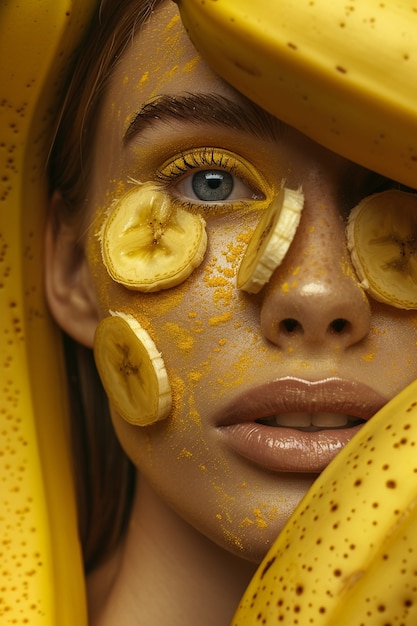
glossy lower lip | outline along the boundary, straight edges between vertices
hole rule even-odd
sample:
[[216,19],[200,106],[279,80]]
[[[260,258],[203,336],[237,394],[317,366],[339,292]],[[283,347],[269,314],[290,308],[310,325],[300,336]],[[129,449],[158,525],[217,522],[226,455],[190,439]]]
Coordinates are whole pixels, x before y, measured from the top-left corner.
[[315,381],[285,377],[248,390],[233,400],[219,416],[217,425],[228,446],[240,455],[256,464],[273,471],[283,472],[320,473],[335,456],[361,428],[360,424],[349,428],[326,429],[308,432],[286,427],[276,427],[259,424],[257,420],[284,413],[309,412],[321,412],[347,414],[363,420],[369,420],[388,400],[369,387],[357,382],[349,381],[334,377]]

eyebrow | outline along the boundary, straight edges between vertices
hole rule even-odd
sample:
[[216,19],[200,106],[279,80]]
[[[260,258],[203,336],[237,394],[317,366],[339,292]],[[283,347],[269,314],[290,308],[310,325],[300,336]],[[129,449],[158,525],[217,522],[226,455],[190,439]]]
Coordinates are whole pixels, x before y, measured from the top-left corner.
[[181,122],[192,125],[203,123],[244,132],[262,139],[270,139],[275,140],[282,137],[284,124],[279,120],[249,101],[246,101],[242,104],[218,94],[188,93],[176,96],[166,95],[161,95],[144,104],[140,111],[134,114],[124,135],[125,144],[142,133],[146,130],[162,123]]

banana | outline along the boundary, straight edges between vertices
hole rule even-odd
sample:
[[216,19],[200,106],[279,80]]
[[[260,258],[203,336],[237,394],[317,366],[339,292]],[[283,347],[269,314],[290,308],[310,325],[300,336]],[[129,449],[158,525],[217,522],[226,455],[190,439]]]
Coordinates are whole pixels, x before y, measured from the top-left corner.
[[417,568],[417,555],[415,549],[415,539],[417,535],[417,510],[414,502],[409,510],[406,510],[391,534],[383,541],[378,555],[362,574],[360,583],[347,590],[344,603],[339,605],[334,615],[334,623],[340,626],[352,626],[352,624],[365,624],[371,626],[400,623],[406,626],[417,624],[417,597],[415,583],[415,579]]
[[347,228],[347,240],[353,264],[364,288],[377,300],[402,309],[417,309],[417,195],[393,189],[366,197],[350,213]]
[[261,624],[312,624],[316,626],[401,624],[405,626],[414,626],[416,622],[417,600],[415,538],[417,527],[417,465],[415,452],[417,444],[417,381],[414,381],[370,419],[319,476],[302,500],[267,554],[250,583],[235,613],[231,626],[253,626]]
[[171,390],[168,377],[162,357],[148,333],[133,316],[119,312],[110,312],[111,316],[102,320],[96,330],[94,342],[94,354],[96,363],[102,382],[110,401],[122,417],[130,424],[141,426],[147,426],[157,421],[165,419],[170,413],[172,402]]
[[417,84],[415,78],[417,74],[417,12],[414,3],[409,0],[382,2],[375,0],[347,3],[343,0],[257,0],[219,0],[212,2],[197,0],[176,0],[184,24],[195,46],[216,73],[267,111],[329,149],[376,172],[412,187],[417,185]]
[[207,237],[204,218],[200,215],[189,212],[177,204],[174,199],[151,183],[138,184],[111,206],[101,232],[101,245],[103,261],[110,275],[114,280],[130,289],[147,292],[170,288],[182,283],[203,260],[207,245]]
[[293,190],[282,187],[262,216],[250,240],[240,265],[237,276],[237,287],[252,293],[257,293],[269,280],[276,267],[281,263],[287,252],[292,241],[299,223],[304,202],[304,197],[301,189]]
[[0,1],[0,357],[1,377],[0,412],[1,434],[0,459],[0,534],[1,538],[0,623],[39,626],[81,626],[87,623],[83,568],[78,538],[72,470],[70,461],[66,389],[59,335],[48,314],[43,294],[43,233],[47,196],[46,163],[65,72],[95,6],[95,0],[44,0],[17,2]]

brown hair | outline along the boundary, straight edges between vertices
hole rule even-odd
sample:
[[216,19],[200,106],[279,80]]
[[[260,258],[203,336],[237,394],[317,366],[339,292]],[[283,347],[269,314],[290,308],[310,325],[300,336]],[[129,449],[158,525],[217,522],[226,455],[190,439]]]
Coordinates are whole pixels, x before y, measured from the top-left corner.
[[[71,408],[74,469],[79,519],[79,529],[86,571],[91,570],[114,549],[122,537],[129,515],[134,485],[134,469],[119,445],[110,420],[107,400],[95,367],[92,351],[78,345],[70,337],[64,336],[64,347],[66,358]],[[50,190],[60,189],[65,201],[65,214],[53,216],[56,224],[62,220],[69,220],[80,228],[87,218],[84,209],[87,195],[91,155],[89,151],[96,129],[97,111],[110,76],[125,48],[140,26],[151,14],[159,0],[120,0],[116,3],[103,0],[79,49],[66,90],[49,163]],[[83,254],[81,239],[78,254]]]

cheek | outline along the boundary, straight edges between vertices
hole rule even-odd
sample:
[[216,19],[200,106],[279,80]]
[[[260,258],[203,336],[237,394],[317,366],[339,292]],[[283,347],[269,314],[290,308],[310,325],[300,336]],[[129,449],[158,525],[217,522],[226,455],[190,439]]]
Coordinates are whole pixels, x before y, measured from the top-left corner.
[[[174,288],[151,293],[143,293],[127,289],[111,279],[103,263],[98,233],[90,237],[88,248],[88,259],[99,305],[100,318],[108,317],[112,311],[132,315],[149,334],[162,356],[168,375],[172,392],[173,408],[170,419],[164,426],[171,436],[181,437],[186,425],[198,429],[209,411],[217,407],[223,395],[242,384],[243,379],[249,380],[254,363],[252,354],[245,341],[250,336],[250,343],[254,345],[258,318],[253,305],[236,287],[236,273],[254,225],[246,222],[243,226],[234,219],[208,220],[208,247],[204,261],[185,282]],[[199,438],[199,432],[193,432],[194,441]],[[145,440],[142,447],[148,447]],[[252,222],[257,218],[251,216]]]
[[384,393],[392,397],[410,382],[417,378],[417,312],[400,310],[377,302],[372,302],[373,323],[370,334],[371,340],[370,349],[363,354],[361,358],[372,370],[375,379],[384,381]]
[[105,317],[111,311],[120,311],[133,315],[151,334],[156,343],[162,342],[168,357],[179,351],[185,361],[198,350],[201,354],[206,346],[222,345],[222,335],[229,332],[228,325],[234,328],[242,323],[242,315],[246,307],[246,297],[236,289],[236,274],[241,260],[255,225],[258,216],[254,214],[238,220],[234,216],[227,218],[209,219],[207,223],[208,246],[204,259],[200,266],[179,286],[150,293],[145,293],[128,289],[111,279],[103,262],[100,241],[100,226],[98,218],[96,232],[90,236],[87,246],[88,261],[101,316]]
[[[265,518],[278,523],[277,506],[261,496],[250,482],[243,484],[240,473],[232,470],[230,460],[218,440],[213,415],[221,403],[222,394],[238,387],[254,363],[242,340],[242,333],[254,335],[255,314],[248,304],[248,299],[235,288],[236,272],[246,246],[251,227],[242,228],[222,220],[221,227],[215,222],[208,227],[209,246],[205,260],[186,282],[176,288],[151,294],[144,294],[127,290],[111,280],[102,262],[98,237],[91,237],[88,254],[102,317],[106,317],[111,309],[134,315],[150,334],[163,356],[173,392],[173,411],[167,420],[145,428],[130,426],[117,415],[112,415],[116,431],[122,446],[135,465],[154,487],[186,518],[205,532],[223,540],[234,549],[249,542],[249,535],[255,529],[260,532],[259,543],[264,549],[267,524]],[[231,514],[231,502],[236,500],[236,493],[242,493],[242,504]],[[204,516],[194,510],[193,501],[204,500]]]

